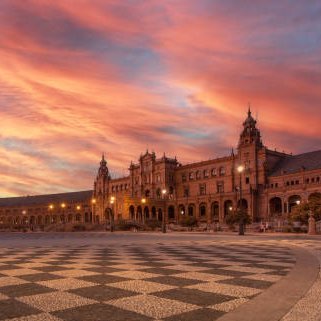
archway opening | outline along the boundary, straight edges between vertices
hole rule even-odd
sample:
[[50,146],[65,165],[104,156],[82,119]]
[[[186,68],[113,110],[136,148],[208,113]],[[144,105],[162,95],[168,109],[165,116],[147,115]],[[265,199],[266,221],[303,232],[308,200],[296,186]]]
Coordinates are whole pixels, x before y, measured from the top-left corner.
[[200,204],[199,211],[200,218],[202,219],[206,218],[206,205],[207,204],[204,203]]
[[212,203],[211,208],[211,214],[212,222],[218,222],[219,220],[219,203],[216,201]]
[[300,205],[302,200],[301,201],[301,197],[298,195],[294,195],[290,196],[288,200],[289,208],[289,213],[291,213],[294,207]]
[[171,220],[175,219],[175,212],[174,205],[173,207],[172,205],[168,207],[168,219]]
[[277,197],[274,197],[270,199],[269,204],[270,208],[270,212],[271,216],[278,216],[282,214],[282,202],[281,198]]

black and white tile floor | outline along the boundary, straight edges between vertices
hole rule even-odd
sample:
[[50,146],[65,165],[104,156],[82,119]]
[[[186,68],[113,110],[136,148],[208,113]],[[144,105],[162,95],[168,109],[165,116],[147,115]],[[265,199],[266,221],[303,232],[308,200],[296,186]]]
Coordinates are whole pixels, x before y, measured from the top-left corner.
[[116,321],[173,320],[177,321],[214,320],[256,296],[288,273],[295,264],[295,259],[287,247],[243,242],[234,243],[230,242],[204,245],[196,242],[189,243],[115,246],[108,248],[100,246],[45,247],[15,248],[1,248],[0,267],[0,320],[11,321],[105,321]]

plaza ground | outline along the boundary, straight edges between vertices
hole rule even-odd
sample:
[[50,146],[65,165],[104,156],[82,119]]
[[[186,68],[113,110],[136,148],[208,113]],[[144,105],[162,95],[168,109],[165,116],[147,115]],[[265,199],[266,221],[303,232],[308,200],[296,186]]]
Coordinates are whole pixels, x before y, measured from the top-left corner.
[[0,233],[0,320],[13,321],[36,321],[40,320],[57,321],[72,321],[107,320],[111,321],[148,320],[184,321],[235,320],[320,320],[321,310],[321,284],[320,273],[321,251],[321,236],[281,234],[248,234],[241,237],[235,234],[213,233],[112,233],[104,232],[98,233],[80,232],[76,233]]

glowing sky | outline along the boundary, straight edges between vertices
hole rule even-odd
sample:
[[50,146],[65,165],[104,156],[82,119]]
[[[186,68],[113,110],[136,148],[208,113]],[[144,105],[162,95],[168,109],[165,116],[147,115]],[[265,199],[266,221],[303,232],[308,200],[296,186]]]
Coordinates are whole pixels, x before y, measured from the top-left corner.
[[177,156],[180,162],[198,161],[229,154],[231,148],[236,146],[249,101],[252,105],[253,115],[257,115],[265,144],[271,148],[297,153],[321,148],[321,2],[298,0],[142,0],[0,0],[0,197],[91,189],[102,151],[106,153],[110,170],[117,175],[124,174],[131,160],[135,161],[147,147],[161,156],[165,150],[169,156]]

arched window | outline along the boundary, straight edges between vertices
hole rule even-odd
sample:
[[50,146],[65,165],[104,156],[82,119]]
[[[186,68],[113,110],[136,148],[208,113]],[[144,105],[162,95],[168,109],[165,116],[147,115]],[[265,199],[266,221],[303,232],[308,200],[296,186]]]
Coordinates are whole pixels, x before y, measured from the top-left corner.
[[221,166],[223,167],[220,167],[219,172],[220,176],[224,176],[226,173],[225,167]]
[[201,172],[200,171],[196,171],[196,179],[201,179]]
[[200,203],[199,213],[201,218],[202,216],[202,218],[206,217],[206,204],[202,203],[201,205]]
[[217,169],[216,168],[212,168],[211,173],[212,177],[218,176],[217,175]]

